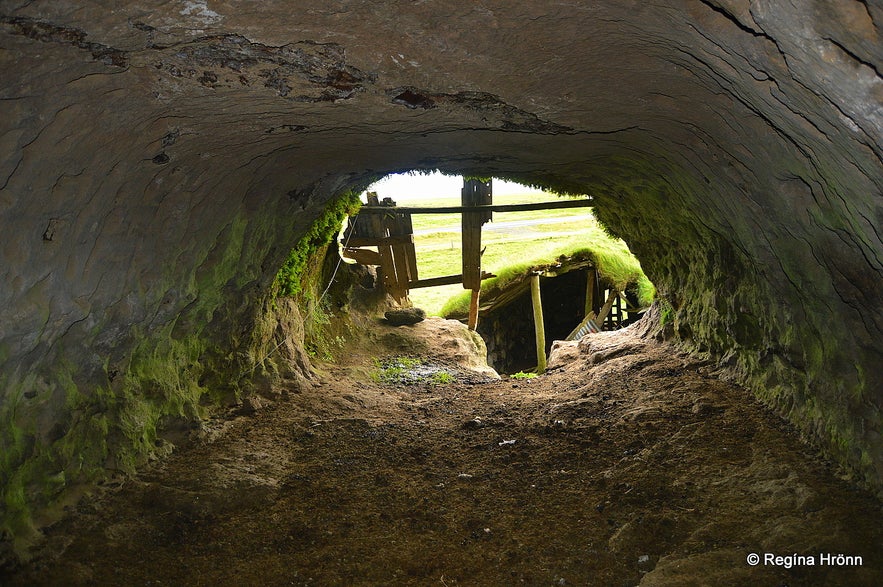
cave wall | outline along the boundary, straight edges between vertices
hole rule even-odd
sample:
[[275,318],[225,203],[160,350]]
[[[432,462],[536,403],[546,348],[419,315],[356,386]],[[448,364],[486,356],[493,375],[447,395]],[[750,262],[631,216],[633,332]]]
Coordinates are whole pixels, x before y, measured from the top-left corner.
[[695,351],[712,353],[761,398],[871,487],[883,488],[881,423],[883,296],[880,286],[883,167],[882,3],[878,0],[698,0],[496,3],[463,0],[233,3],[221,1],[69,2],[3,0],[0,4],[0,231],[3,235],[0,300],[0,473],[6,536],[26,537],[77,484],[109,468],[128,470],[165,447],[155,432],[170,418],[193,419],[238,390],[264,356],[273,332],[268,290],[289,249],[336,195],[386,173],[417,168],[503,176],[594,195],[599,217],[631,246],[662,295],[661,330]]

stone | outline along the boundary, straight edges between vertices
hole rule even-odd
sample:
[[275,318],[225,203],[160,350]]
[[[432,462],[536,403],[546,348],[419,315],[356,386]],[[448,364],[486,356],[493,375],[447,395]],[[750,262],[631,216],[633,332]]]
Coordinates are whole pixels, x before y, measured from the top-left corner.
[[474,430],[482,428],[486,426],[486,424],[481,418],[477,417],[469,421],[464,422],[461,426],[462,428],[468,430]]
[[578,341],[567,341],[555,340],[552,344],[548,361],[547,370],[552,370],[562,368],[576,361],[580,355]]
[[239,413],[245,415],[252,415],[265,408],[266,399],[262,401],[259,396],[250,396],[243,399],[242,403],[238,410]]
[[412,325],[422,321],[425,319],[425,311],[419,308],[396,308],[385,311],[384,315],[386,319],[390,324],[395,326]]

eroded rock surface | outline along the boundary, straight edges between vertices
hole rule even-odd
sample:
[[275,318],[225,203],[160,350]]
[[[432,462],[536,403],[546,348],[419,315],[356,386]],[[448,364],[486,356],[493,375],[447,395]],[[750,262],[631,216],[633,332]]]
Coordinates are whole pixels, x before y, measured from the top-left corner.
[[447,0],[432,2],[262,2],[248,8],[229,2],[37,2],[0,3],[0,146],[0,229],[5,238],[0,260],[0,450],[5,534],[26,543],[33,524],[76,483],[110,468],[130,470],[164,447],[157,434],[171,418],[195,419],[260,371],[277,323],[266,318],[268,288],[289,250],[335,195],[393,171],[437,168],[513,178],[594,195],[601,220],[627,240],[661,293],[660,326],[688,347],[723,360],[743,384],[871,486],[883,488],[883,427],[881,421],[883,298],[882,288],[883,96],[883,3],[867,1],[708,0],[488,3]]

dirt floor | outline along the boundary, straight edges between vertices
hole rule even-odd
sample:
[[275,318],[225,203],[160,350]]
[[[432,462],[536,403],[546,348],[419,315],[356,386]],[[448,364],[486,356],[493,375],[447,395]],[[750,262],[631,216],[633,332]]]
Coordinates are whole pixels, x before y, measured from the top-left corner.
[[[780,420],[767,412],[745,391],[717,379],[712,366],[695,362],[666,344],[637,337],[632,330],[594,335],[560,353],[549,374],[531,379],[495,379],[463,367],[468,337],[454,341],[438,334],[439,320],[412,327],[385,328],[370,348],[349,348],[344,363],[325,367],[310,389],[288,394],[253,414],[212,422],[196,445],[183,449],[139,476],[84,499],[70,517],[48,531],[46,544],[29,566],[1,583],[11,585],[649,585],[883,586],[881,503],[842,480]],[[417,370],[413,379],[384,367],[408,348],[422,349],[422,363],[410,362],[400,371]],[[409,346],[408,337],[422,330],[423,343]],[[759,565],[747,563],[752,553],[760,556]]]

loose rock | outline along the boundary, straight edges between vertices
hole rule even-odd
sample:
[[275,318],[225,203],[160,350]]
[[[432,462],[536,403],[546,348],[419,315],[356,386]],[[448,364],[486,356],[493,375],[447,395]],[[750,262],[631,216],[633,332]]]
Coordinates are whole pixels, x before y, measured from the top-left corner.
[[419,308],[400,308],[386,311],[384,315],[387,321],[394,326],[408,325],[412,325],[422,321],[425,319],[425,311]]

